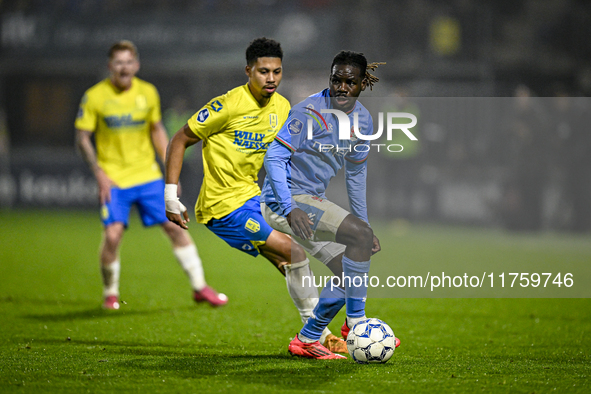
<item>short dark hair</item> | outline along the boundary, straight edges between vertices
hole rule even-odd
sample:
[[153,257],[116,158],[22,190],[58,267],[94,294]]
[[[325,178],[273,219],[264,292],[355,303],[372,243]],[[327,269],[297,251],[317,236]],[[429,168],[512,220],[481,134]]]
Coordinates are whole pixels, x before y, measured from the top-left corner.
[[272,39],[269,39],[265,37],[261,37],[256,39],[251,42],[246,50],[246,57],[247,65],[251,65],[256,62],[258,58],[263,57],[276,57],[282,60],[283,56],[283,52],[280,43]]
[[331,75],[334,65],[348,65],[353,66],[359,68],[360,72],[360,76],[364,79],[367,69],[368,62],[364,54],[352,51],[347,51],[343,50],[338,53],[334,58],[331,67]]

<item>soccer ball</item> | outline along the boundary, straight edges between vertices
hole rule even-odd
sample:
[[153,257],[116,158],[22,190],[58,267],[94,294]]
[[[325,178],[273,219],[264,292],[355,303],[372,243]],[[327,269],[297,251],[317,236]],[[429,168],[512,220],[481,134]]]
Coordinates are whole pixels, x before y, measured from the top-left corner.
[[352,329],[347,336],[347,343],[348,351],[351,356],[356,362],[361,364],[374,363],[384,363],[388,361],[394,353],[395,347],[395,337],[392,329],[386,323],[376,317],[358,322]]

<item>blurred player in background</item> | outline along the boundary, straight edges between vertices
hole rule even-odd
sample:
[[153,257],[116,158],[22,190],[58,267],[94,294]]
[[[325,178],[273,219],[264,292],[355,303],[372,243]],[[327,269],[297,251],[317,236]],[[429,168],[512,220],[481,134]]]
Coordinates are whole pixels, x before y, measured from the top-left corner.
[[[128,223],[131,206],[136,204],[144,226],[160,225],[172,243],[174,254],[189,278],[194,291],[194,301],[205,301],[214,306],[224,305],[227,301],[225,295],[217,293],[205,283],[202,265],[196,247],[188,233],[168,221],[164,213],[164,184],[155,153],[164,161],[168,138],[161,121],[160,99],[157,90],[153,85],[135,77],[140,65],[137,49],[131,41],[121,41],[110,47],[108,66],[111,76],[88,89],[82,99],[75,124],[77,136],[77,146],[97,179],[104,232],[100,253],[101,270],[104,288],[104,309],[119,309],[119,285],[120,269],[119,246]],[[96,146],[96,151],[91,140],[93,133]]]
[[[246,72],[249,82],[213,99],[188,120],[187,124],[171,139],[165,166],[166,187],[165,194],[167,217],[186,230],[187,225],[181,214],[178,203],[176,187],[183,162],[183,156],[186,148],[202,140],[204,178],[195,210],[197,220],[233,247],[255,257],[260,253],[275,265],[286,277],[290,294],[304,322],[309,318],[318,298],[317,288],[310,288],[304,296],[292,292],[292,283],[301,283],[301,275],[310,272],[299,269],[295,262],[307,261],[304,250],[297,244],[292,246],[291,237],[271,228],[262,217],[260,205],[260,189],[256,182],[268,146],[288,117],[290,105],[286,99],[275,92],[282,79],[282,49],[276,41],[264,38],[258,38],[251,42],[246,51]],[[321,339],[335,350],[346,351],[346,344],[325,329]]]
[[[288,121],[281,129],[269,149],[264,162],[267,173],[262,194],[262,211],[265,218],[272,227],[285,233],[293,234],[296,242],[326,265],[338,277],[342,278],[342,274],[351,279],[362,278],[369,273],[371,255],[380,251],[381,247],[368,222],[366,199],[366,181],[369,141],[357,139],[351,127],[349,139],[339,139],[339,114],[331,113],[321,114],[323,110],[340,110],[342,116],[349,118],[350,125],[354,125],[354,119],[358,117],[359,133],[366,135],[374,134],[372,118],[368,111],[357,99],[367,85],[372,86],[378,79],[366,71],[376,69],[377,63],[368,64],[364,54],[348,51],[340,51],[333,60],[328,88],[311,96],[293,108]],[[322,291],[311,318],[307,320],[299,334],[291,341],[288,350],[292,355],[318,359],[336,359],[345,357],[331,353],[318,341],[324,329],[346,303],[347,318],[341,330],[344,339],[356,323],[365,319],[365,302],[367,294],[367,284],[362,279],[359,285],[327,285]],[[330,181],[344,165],[351,213],[326,199],[325,192]],[[312,118],[313,137],[308,139],[307,120]]]

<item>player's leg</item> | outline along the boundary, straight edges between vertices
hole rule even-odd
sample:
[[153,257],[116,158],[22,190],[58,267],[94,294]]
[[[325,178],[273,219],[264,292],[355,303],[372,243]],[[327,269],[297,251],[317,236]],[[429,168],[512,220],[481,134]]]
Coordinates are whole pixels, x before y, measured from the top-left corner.
[[165,206],[163,197],[164,189],[164,182],[160,180],[139,186],[138,187],[139,196],[136,202],[141,219],[145,227],[159,224],[171,242],[174,255],[182,268],[189,278],[193,291],[193,297],[196,302],[206,301],[213,306],[221,306],[227,303],[227,297],[223,294],[219,294],[206,284],[201,260],[199,256],[197,248],[190,236],[189,233],[167,219],[165,212]]
[[171,241],[174,255],[189,279],[193,290],[193,297],[196,302],[207,302],[213,306],[223,306],[229,301],[225,294],[216,292],[211,286],[207,285],[205,278],[201,260],[199,256],[197,248],[188,232],[170,221],[168,221],[162,224],[162,228]]
[[[274,245],[272,240],[268,240],[266,244],[269,249],[283,250],[283,260],[290,260],[285,266],[286,282],[289,294],[300,314],[304,325],[313,314],[314,309],[318,303],[318,291],[312,282],[313,274],[309,266],[309,260],[304,251],[308,251],[322,262],[330,258],[326,252],[322,252],[325,242],[315,242],[302,239],[300,244],[290,237],[290,244],[285,243]],[[291,230],[285,218],[272,211],[265,203],[261,203],[261,211],[266,222],[281,233],[290,234]],[[327,326],[322,330],[318,340],[329,350],[333,352],[347,352],[346,345],[344,341],[332,334]],[[289,245],[291,250],[286,250]]]
[[368,274],[373,243],[373,232],[367,223],[362,221],[337,205],[325,199],[303,195],[294,197],[300,208],[317,219],[314,225],[314,236],[321,240],[332,240],[337,242],[326,242],[322,248],[315,253],[315,257],[327,265],[339,280],[335,280],[331,289],[324,288],[314,314],[318,319],[309,320],[300,333],[300,338],[312,340],[318,335],[318,331],[334,317],[346,301],[347,309],[347,318],[341,330],[342,335],[345,339],[351,326],[365,318],[365,300],[367,293],[367,284],[363,276]]
[[[319,303],[314,313],[319,318],[306,324],[300,332],[300,338],[305,341],[308,337],[313,339],[319,330],[333,318],[341,307],[346,303],[347,316],[345,324],[340,331],[345,339],[349,330],[358,322],[365,319],[365,300],[367,296],[367,285],[365,278],[369,272],[371,251],[373,244],[373,232],[369,225],[352,215],[347,214],[337,226],[335,220],[327,226],[319,225],[325,230],[337,228],[335,238],[337,243],[345,246],[345,252],[338,255],[325,263],[333,272],[339,280],[331,284],[332,289],[324,288]],[[335,207],[327,207],[325,212],[338,211]],[[338,283],[337,287],[332,285]],[[336,215],[326,215],[330,217]]]
[[336,237],[337,242],[346,245],[345,253],[342,259],[342,265],[345,281],[346,304],[347,318],[346,322],[349,328],[353,327],[356,323],[366,318],[365,313],[365,303],[367,295],[367,278],[369,273],[373,242],[373,232],[369,225],[353,215],[348,215],[343,221],[337,230]]
[[105,227],[103,234],[103,239],[100,250],[101,273],[103,284],[103,296],[104,300],[103,307],[106,309],[119,309],[119,286],[120,270],[119,247],[124,231],[123,223],[117,222]]
[[285,277],[288,291],[294,303],[300,314],[303,324],[310,317],[318,299],[318,293],[315,287],[310,283],[306,282],[306,278],[312,278],[313,274],[309,266],[309,260],[306,255],[304,249],[289,236],[291,230],[285,218],[273,212],[265,203],[261,203],[261,213],[266,222],[274,229],[262,250],[262,254],[275,265],[282,264],[281,270]]
[[[344,357],[331,352],[347,353],[346,343],[341,339],[331,334],[324,339],[324,333],[327,329],[328,324],[345,304],[345,290],[338,286],[327,285],[322,291],[311,315],[304,323],[304,327],[289,344],[288,350],[292,355],[310,358],[321,359],[343,359]],[[329,261],[333,260],[337,257],[331,257],[334,253],[338,256],[343,254],[337,250],[342,250],[342,245],[338,245],[334,243],[323,242],[324,246],[313,255],[325,264]],[[320,345],[324,342],[324,346]]]
[[[310,317],[313,309],[317,302],[318,296],[317,289],[309,282],[313,275],[309,267],[309,261],[306,256],[304,249],[296,243],[287,235],[276,230],[273,230],[264,244],[259,246],[259,250],[261,254],[279,269],[286,278],[288,291],[304,322]],[[306,283],[306,275],[308,280]]]
[[103,284],[103,308],[108,309],[119,309],[119,283],[121,266],[119,256],[119,248],[126,226],[127,228],[129,213],[133,199],[133,190],[113,187],[111,190],[111,201],[101,206],[101,220],[104,226],[103,237],[100,249],[100,257],[101,273]]
[[[354,323],[362,319],[365,315],[365,300],[367,289],[363,280],[363,275],[369,272],[369,259],[373,243],[373,232],[369,226],[340,207],[326,199],[304,195],[293,196],[299,205],[315,222],[312,227],[315,240],[337,241],[329,242],[325,248],[333,248],[333,253],[327,254],[322,260],[337,276],[322,291],[319,302],[313,314],[315,318],[308,320],[300,332],[299,339],[305,342],[313,341],[318,337],[318,333],[330,322],[346,302],[349,320]],[[345,280],[349,278],[350,284]],[[340,274],[345,273],[344,278]],[[362,282],[358,283],[361,278]]]

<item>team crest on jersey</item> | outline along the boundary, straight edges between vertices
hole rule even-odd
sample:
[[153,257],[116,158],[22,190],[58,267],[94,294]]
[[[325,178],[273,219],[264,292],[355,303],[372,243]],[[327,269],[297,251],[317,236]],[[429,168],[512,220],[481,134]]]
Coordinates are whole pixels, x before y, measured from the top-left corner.
[[276,128],[278,123],[278,119],[277,114],[273,113],[269,115],[269,120],[271,128],[274,129]]
[[288,130],[291,135],[295,135],[300,134],[303,128],[303,122],[298,119],[293,119],[289,122],[288,126]]
[[135,101],[136,101],[136,105],[139,109],[143,109],[147,107],[147,100],[145,96],[143,95],[137,95]]
[[260,223],[255,220],[251,218],[249,218],[245,225],[245,229],[250,232],[253,233],[255,233],[259,231],[260,229]]
[[206,108],[204,108],[198,113],[196,118],[198,122],[202,123],[208,118],[210,114],[208,109]]
[[210,105],[212,109],[216,112],[219,112],[223,107],[219,100],[214,100]]

